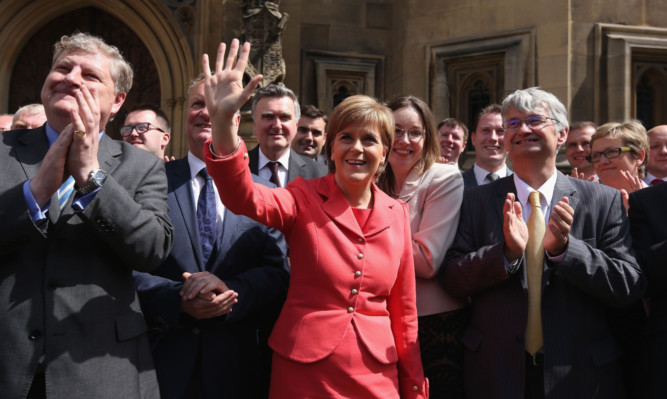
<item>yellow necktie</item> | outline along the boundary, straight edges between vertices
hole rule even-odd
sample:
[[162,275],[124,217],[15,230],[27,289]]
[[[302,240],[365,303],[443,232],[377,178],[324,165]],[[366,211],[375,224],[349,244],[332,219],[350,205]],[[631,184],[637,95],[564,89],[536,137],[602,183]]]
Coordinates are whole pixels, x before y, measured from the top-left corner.
[[528,317],[526,331],[526,350],[534,357],[537,352],[542,348],[543,344],[542,324],[541,315],[541,293],[544,252],[543,241],[545,233],[545,225],[544,218],[540,203],[540,192],[534,191],[529,194],[529,200],[532,207],[532,211],[527,224],[529,237],[526,248],[526,266],[528,289]]

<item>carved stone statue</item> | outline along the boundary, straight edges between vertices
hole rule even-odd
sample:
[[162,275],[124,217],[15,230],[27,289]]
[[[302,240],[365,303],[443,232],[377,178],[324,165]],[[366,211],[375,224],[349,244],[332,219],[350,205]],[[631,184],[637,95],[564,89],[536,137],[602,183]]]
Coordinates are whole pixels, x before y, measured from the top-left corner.
[[256,0],[244,0],[243,7],[243,16],[245,27],[245,39],[251,43],[250,59],[245,71],[246,75],[250,78],[261,73],[265,78],[259,83],[261,87],[274,83],[282,83],[286,72],[285,62],[282,55],[281,37],[289,16],[288,14],[279,12],[279,0],[274,1]]

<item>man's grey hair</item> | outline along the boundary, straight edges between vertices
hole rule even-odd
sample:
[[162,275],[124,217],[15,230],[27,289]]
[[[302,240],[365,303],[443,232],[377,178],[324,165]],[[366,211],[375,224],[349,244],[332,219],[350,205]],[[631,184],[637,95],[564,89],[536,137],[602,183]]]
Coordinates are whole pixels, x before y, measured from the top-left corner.
[[16,124],[20,117],[24,115],[45,114],[45,110],[43,105],[38,103],[30,104],[20,107],[14,114],[12,122],[12,126]]
[[255,120],[256,115],[256,108],[259,101],[263,98],[277,98],[288,97],[292,99],[294,105],[295,111],[295,120],[299,121],[301,114],[299,103],[297,97],[292,90],[283,86],[274,84],[269,85],[259,89],[255,94],[252,102],[251,111],[251,115],[253,120]]
[[558,125],[560,130],[568,129],[568,121],[567,112],[565,107],[556,96],[537,87],[533,87],[521,90],[517,90],[505,98],[502,104],[502,110],[501,115],[504,121],[510,108],[514,108],[520,112],[525,113],[530,113],[535,112],[541,108],[548,113],[548,116],[556,120],[554,123]]
[[115,94],[124,93],[128,93],[132,87],[133,79],[133,71],[131,66],[122,55],[117,47],[108,44],[102,39],[87,33],[78,32],[70,36],[65,35],[61,37],[60,41],[55,43],[52,63],[52,67],[60,56],[65,52],[77,51],[78,50],[93,54],[102,53],[110,59],[110,73],[114,82]]

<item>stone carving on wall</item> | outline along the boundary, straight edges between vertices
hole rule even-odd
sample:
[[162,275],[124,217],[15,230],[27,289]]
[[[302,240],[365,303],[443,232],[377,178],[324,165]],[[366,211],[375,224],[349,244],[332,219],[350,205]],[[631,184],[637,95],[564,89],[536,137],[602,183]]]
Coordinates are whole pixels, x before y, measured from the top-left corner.
[[249,79],[260,73],[265,77],[259,85],[262,87],[273,83],[278,84],[284,81],[286,66],[282,54],[281,36],[290,15],[279,11],[279,0],[272,1],[258,0],[244,0],[243,7],[243,19],[245,27],[245,40],[251,43],[250,61],[247,66],[245,73]]

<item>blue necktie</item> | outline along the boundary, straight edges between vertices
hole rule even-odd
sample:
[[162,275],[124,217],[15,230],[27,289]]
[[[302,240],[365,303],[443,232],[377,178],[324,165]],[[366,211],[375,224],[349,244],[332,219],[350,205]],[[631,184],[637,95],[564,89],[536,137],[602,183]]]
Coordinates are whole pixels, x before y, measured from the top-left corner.
[[61,185],[57,192],[59,205],[60,210],[62,211],[66,204],[69,198],[73,191],[74,187],[75,181],[72,176],[69,176],[67,180]]
[[216,232],[215,228],[216,216],[216,202],[215,193],[212,180],[204,167],[203,169],[197,174],[204,179],[204,184],[200,192],[197,204],[197,218],[200,237],[200,241],[204,263],[206,264],[214,248],[216,240]]

